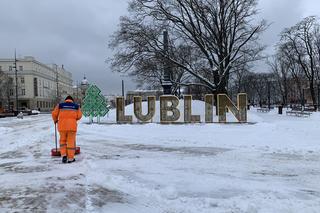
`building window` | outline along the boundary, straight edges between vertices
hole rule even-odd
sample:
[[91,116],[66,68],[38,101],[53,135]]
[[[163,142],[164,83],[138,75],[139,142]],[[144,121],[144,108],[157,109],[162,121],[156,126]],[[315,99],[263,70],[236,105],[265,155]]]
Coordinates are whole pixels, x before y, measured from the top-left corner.
[[15,95],[13,93],[13,89],[10,89],[9,91],[9,95],[11,96]]
[[12,66],[9,66],[9,71],[12,71]]
[[9,105],[9,109],[12,110],[13,110],[14,103],[12,102],[10,102]]
[[49,84],[48,81],[44,81],[43,84],[44,89],[45,88],[49,88]]
[[25,81],[24,77],[21,77],[21,83],[24,84],[25,82]]
[[37,78],[34,78],[34,96],[37,97],[38,95],[38,85]]
[[25,94],[25,89],[22,89],[21,92],[24,97]]
[[23,71],[23,66],[19,66],[19,71]]

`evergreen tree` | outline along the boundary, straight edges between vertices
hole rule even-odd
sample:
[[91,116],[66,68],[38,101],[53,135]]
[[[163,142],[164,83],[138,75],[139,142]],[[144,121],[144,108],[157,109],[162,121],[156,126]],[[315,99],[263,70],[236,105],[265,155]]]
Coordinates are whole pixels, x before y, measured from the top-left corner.
[[91,86],[87,89],[82,108],[83,115],[86,117],[90,117],[90,121],[92,122],[94,117],[97,117],[98,122],[100,122],[100,117],[104,117],[109,111],[109,108],[106,101],[105,97],[101,94],[100,95],[101,91],[96,85],[89,85]]

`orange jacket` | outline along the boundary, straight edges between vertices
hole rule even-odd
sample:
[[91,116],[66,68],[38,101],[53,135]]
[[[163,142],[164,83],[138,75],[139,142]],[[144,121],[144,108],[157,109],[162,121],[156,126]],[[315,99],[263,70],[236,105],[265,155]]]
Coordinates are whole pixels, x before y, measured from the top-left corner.
[[58,131],[72,131],[76,132],[77,130],[77,121],[81,119],[82,115],[79,105],[78,105],[74,103],[70,100],[67,100],[63,103],[61,103],[56,106],[52,113],[52,117],[55,124],[58,120]]

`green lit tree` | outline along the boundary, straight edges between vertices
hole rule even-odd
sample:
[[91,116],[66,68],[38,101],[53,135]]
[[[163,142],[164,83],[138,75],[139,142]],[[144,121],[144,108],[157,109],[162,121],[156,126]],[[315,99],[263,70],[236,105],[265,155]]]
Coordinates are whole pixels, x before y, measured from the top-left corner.
[[82,111],[84,116],[90,118],[90,122],[93,122],[93,118],[97,116],[97,120],[99,124],[100,122],[100,118],[105,116],[109,111],[109,108],[106,102],[106,100],[104,96],[100,94],[101,90],[95,85],[90,85],[86,92],[85,97],[83,101]]

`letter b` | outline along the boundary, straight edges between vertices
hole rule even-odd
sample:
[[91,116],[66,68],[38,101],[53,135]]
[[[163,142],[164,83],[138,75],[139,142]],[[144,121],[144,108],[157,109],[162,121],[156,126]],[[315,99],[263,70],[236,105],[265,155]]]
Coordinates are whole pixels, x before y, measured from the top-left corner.
[[[179,104],[179,99],[175,96],[169,96],[165,95],[167,96],[161,96],[160,99],[160,122],[163,123],[170,123],[179,120],[180,116],[180,112],[177,108]],[[168,115],[168,111],[172,113],[172,115]],[[171,103],[171,105],[168,105],[168,103]]]

